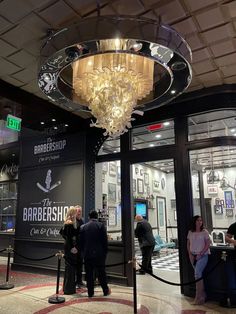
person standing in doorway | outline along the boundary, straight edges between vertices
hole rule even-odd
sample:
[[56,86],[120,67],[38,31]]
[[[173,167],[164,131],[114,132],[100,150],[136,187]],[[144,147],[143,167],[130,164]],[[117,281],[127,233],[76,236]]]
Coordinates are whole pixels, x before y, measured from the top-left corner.
[[[209,249],[211,241],[209,235],[208,230],[204,229],[202,217],[198,215],[193,217],[190,229],[188,233],[187,240],[187,248],[190,261],[194,269],[194,275],[196,280],[202,277],[203,272],[207,264],[208,260],[208,254],[210,253]],[[194,303],[195,305],[199,305],[205,303],[206,296],[205,292],[203,279],[196,282],[196,293]]]
[[64,294],[74,294],[76,291],[76,287],[75,276],[77,265],[77,257],[78,253],[77,240],[77,230],[76,219],[77,209],[74,207],[70,207],[67,212],[63,226],[60,231],[61,236],[64,238],[64,249],[65,267],[63,289]]
[[225,236],[225,241],[228,243],[233,244],[236,248],[236,222],[233,223],[229,226]]
[[135,230],[135,237],[138,238],[139,245],[142,253],[142,266],[140,270],[139,269],[139,274],[140,274],[144,275],[146,271],[151,274],[153,273],[152,266],[151,261],[152,263],[152,256],[155,244],[155,239],[153,235],[152,228],[149,222],[146,220],[140,215],[135,215],[135,220],[137,223]]
[[80,228],[84,223],[84,222],[82,218],[82,208],[80,205],[76,205],[73,207],[75,207],[77,211],[76,216],[77,234],[77,244],[78,248],[77,261],[76,282],[76,288],[80,288],[84,286],[84,284],[82,280],[83,262],[83,260],[80,248],[80,235],[79,230],[80,232]]
[[81,226],[80,231],[80,246],[81,248],[85,266],[88,294],[89,298],[94,296],[94,272],[96,271],[101,288],[102,286],[104,296],[110,295],[111,291],[107,284],[107,278],[105,268],[105,262],[108,248],[108,244],[107,235],[106,229],[103,223],[98,221],[98,215],[97,211],[93,210],[89,214],[89,222]]

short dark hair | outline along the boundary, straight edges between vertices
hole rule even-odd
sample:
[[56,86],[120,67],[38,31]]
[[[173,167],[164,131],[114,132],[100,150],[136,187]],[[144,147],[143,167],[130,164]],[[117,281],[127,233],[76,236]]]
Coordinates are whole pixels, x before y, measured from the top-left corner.
[[91,210],[89,213],[89,218],[92,219],[98,219],[98,212],[95,210]]

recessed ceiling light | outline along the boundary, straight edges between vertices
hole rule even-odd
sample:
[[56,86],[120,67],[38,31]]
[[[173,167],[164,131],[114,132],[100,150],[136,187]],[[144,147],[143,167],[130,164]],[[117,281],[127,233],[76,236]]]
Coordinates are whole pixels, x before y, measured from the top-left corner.
[[52,122],[55,122],[57,120],[53,118],[52,117]]
[[46,124],[42,121],[39,123],[42,125]]
[[159,138],[163,137],[162,136],[161,134],[158,134],[154,137]]
[[58,129],[56,126],[54,128],[55,130]]
[[175,94],[177,92],[175,90],[171,90],[171,94]]
[[66,124],[65,123],[65,127],[68,127],[70,125]]
[[115,150],[112,152],[116,153],[118,151]]
[[232,130],[231,128],[231,132],[234,133],[236,130],[234,127]]
[[13,158],[15,155],[13,152],[12,154]]
[[149,144],[149,147],[154,147],[154,144]]
[[165,126],[169,126],[170,124],[171,123],[167,121],[162,124]]

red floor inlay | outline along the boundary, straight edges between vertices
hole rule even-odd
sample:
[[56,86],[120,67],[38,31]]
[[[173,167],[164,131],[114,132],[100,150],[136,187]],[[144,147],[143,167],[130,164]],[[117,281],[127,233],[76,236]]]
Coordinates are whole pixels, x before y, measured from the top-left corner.
[[[120,299],[109,298],[105,298],[93,297],[95,298],[78,299],[69,301],[64,303],[56,304],[40,310],[34,313],[35,314],[46,314],[51,312],[59,308],[65,307],[73,304],[80,303],[85,303],[90,302],[88,303],[97,302],[104,302],[102,303],[109,302],[116,303],[125,305],[129,306],[133,308],[133,302],[128,300]],[[138,311],[137,313],[140,314],[149,314],[149,311],[145,306],[141,305],[141,307]],[[108,312],[107,312],[103,312],[107,314],[113,314]]]

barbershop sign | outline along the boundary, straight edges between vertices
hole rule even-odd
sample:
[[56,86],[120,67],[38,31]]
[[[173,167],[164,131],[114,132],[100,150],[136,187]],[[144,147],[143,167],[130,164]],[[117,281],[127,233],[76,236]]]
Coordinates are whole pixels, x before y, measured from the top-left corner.
[[35,240],[40,239],[57,240],[61,240],[59,233],[64,221],[65,216],[69,207],[78,204],[83,204],[83,169],[82,164],[73,165],[50,167],[45,167],[41,169],[36,169],[28,171],[23,171],[21,177],[21,185],[19,203],[17,215],[17,224],[16,233],[17,237],[28,238]]
[[27,166],[48,164],[56,162],[70,161],[68,160],[81,159],[84,157],[85,147],[85,143],[84,136],[80,134],[75,135],[63,136],[61,135],[53,136],[37,138],[31,141],[23,139],[22,152],[22,166]]

